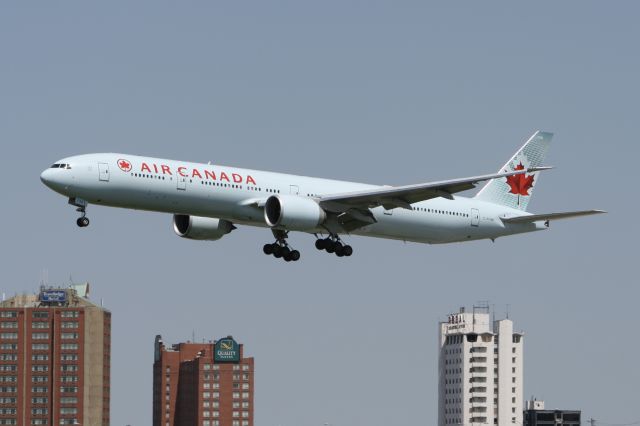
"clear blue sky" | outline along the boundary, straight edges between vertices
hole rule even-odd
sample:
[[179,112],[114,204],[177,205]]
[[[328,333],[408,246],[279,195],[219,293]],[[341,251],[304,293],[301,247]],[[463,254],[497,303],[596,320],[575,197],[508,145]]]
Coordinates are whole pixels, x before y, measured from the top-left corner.
[[[1,223],[2,292],[35,291],[46,269],[50,282],[91,281],[94,301],[102,300],[113,313],[112,425],[151,424],[153,338],[159,333],[169,342],[234,335],[256,359],[256,424],[260,426],[431,425],[437,421],[437,322],[457,307],[488,299],[502,316],[508,303],[517,328],[525,331],[525,395],[545,399],[550,407],[582,409],[585,416],[616,424],[639,420],[640,389],[637,254],[639,204],[636,185],[640,59],[639,5],[634,2],[448,2],[436,6],[419,2],[128,2],[4,3],[0,8],[0,136],[4,166]],[[114,151],[387,184],[404,184],[494,172],[536,128],[557,133],[547,161],[558,168],[543,175],[529,208],[534,213],[598,207],[610,211],[609,215],[554,223],[550,232],[460,245],[432,246],[351,237],[355,255],[343,260],[314,251],[312,237],[294,234],[292,241],[303,253],[303,261],[289,265],[261,254],[261,246],[272,239],[268,230],[241,228],[214,244],[184,241],[172,234],[169,215],[90,207],[91,227],[78,230],[73,209],[39,182],[39,172],[57,159],[79,153]]]

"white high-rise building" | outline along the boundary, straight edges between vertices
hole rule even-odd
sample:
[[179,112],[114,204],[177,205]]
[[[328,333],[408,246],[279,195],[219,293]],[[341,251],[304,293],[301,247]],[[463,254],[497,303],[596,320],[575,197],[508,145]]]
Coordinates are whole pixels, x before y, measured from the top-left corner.
[[462,307],[459,313],[449,314],[447,322],[440,322],[439,345],[439,395],[438,426],[457,425],[471,426],[484,425],[512,426],[523,424],[523,333],[513,332],[513,323],[510,319],[497,320],[492,325],[488,307],[475,307],[472,312],[467,312]]

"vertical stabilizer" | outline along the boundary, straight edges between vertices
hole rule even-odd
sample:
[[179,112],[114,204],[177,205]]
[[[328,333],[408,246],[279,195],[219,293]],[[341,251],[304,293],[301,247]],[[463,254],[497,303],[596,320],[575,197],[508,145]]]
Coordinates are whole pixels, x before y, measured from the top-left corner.
[[[535,172],[531,174],[524,174],[491,180],[479,191],[475,198],[481,200],[525,211],[534,189],[538,182],[540,172]],[[498,172],[505,172],[543,166],[543,162],[550,144],[553,134],[548,132],[537,131],[527,141],[509,160]]]

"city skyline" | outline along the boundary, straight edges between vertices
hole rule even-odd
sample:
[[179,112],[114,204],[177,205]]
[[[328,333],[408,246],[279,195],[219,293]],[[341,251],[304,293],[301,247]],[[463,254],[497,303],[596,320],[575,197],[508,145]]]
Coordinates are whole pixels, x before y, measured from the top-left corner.
[[[460,306],[488,299],[500,314],[509,304],[510,318],[526,332],[524,397],[533,394],[561,407],[582,409],[583,417],[615,424],[637,421],[635,402],[639,399],[635,310],[640,295],[635,276],[638,201],[635,195],[636,122],[640,58],[633,54],[640,35],[636,3],[607,4],[571,1],[520,5],[476,4],[462,5],[321,3],[159,5],[151,2],[72,6],[5,4],[0,15],[0,43],[4,60],[0,72],[4,183],[1,291],[8,296],[37,290],[45,270],[50,284],[89,280],[94,303],[102,300],[112,313],[111,423],[139,425],[151,423],[152,389],[150,342],[158,332],[171,343],[228,333],[249,345],[257,365],[255,422],[267,426],[435,424],[438,404],[437,323]],[[314,251],[313,236],[296,233],[290,239],[307,254],[300,262],[283,264],[259,253],[270,231],[241,227],[216,243],[184,241],[173,234],[170,216],[91,206],[91,227],[78,229],[74,208],[39,182],[40,172],[64,156],[92,152],[120,152],[393,185],[496,172],[524,137],[541,128],[555,133],[546,164],[556,167],[542,175],[528,210],[539,212],[597,207],[609,211],[607,215],[554,223],[551,230],[519,237],[441,247],[348,237],[359,248],[347,261]],[[548,386],[560,375],[563,386]],[[349,387],[334,386],[349,376]],[[381,385],[401,392],[380,392]]]

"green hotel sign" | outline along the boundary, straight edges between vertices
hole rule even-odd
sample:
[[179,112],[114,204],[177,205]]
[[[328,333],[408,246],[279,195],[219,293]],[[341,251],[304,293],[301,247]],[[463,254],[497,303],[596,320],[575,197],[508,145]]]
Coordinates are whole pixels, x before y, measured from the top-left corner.
[[215,343],[214,352],[214,362],[240,362],[240,351],[238,343],[231,337],[227,337],[219,340]]

